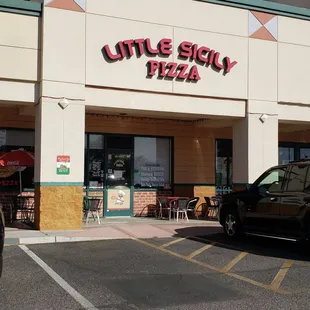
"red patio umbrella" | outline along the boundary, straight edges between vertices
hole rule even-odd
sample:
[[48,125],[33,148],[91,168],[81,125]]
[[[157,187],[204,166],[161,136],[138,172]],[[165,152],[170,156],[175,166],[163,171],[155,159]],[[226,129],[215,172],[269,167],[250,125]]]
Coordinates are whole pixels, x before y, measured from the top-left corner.
[[20,167],[19,171],[20,185],[20,193],[22,190],[21,171],[21,167],[33,167],[34,165],[34,154],[23,150],[13,150],[13,151],[5,153],[4,155],[0,157],[0,165],[4,167],[7,166],[11,166]]

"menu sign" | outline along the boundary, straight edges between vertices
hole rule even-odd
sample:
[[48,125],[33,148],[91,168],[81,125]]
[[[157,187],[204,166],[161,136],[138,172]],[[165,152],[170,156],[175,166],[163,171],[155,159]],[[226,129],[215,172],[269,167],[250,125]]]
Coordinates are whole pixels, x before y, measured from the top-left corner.
[[91,161],[90,170],[90,175],[93,177],[101,177],[103,174],[103,168],[102,170],[103,162],[101,160],[95,159]]
[[140,169],[140,177],[141,185],[144,186],[163,186],[165,185],[164,172],[164,167],[156,166],[142,166]]

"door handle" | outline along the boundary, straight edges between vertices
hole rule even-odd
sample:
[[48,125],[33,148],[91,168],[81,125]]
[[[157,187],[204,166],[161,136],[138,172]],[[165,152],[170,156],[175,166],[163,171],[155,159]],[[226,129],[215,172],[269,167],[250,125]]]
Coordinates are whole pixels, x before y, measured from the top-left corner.
[[276,202],[278,199],[276,197],[272,197],[271,196],[270,201]]

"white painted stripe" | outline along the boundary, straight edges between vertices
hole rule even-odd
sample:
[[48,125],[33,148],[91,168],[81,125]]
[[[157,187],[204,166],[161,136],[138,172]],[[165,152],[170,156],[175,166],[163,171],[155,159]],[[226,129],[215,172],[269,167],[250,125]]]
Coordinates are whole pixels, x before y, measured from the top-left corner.
[[100,310],[97,308],[80,294],[72,287],[61,277],[42,260],[34,253],[24,245],[20,245],[19,247],[38,264],[48,275],[52,278],[53,278],[56,283],[61,287],[70,295],[84,308],[88,310]]

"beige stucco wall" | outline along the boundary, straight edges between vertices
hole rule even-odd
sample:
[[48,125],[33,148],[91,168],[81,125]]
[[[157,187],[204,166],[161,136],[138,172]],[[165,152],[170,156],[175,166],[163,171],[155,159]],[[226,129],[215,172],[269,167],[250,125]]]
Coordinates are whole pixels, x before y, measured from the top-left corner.
[[279,17],[278,64],[279,68],[278,75],[279,80],[278,89],[278,99],[280,102],[293,103],[310,104],[309,80],[308,73],[310,70],[310,64],[307,60],[310,50],[310,38],[309,34],[310,28],[310,21],[307,21],[283,17]]
[[18,14],[0,12],[0,57],[1,61],[0,72],[0,101],[32,103],[38,99],[39,87],[38,82],[40,78],[40,18]]
[[9,13],[0,12],[0,26],[1,30],[0,37],[0,57],[2,60],[0,68],[0,77],[3,78],[24,80],[31,81],[37,81],[39,78],[38,66],[39,54],[39,32],[40,22],[39,18],[35,17]]
[[[204,3],[198,3],[190,1],[160,1],[149,14],[148,6],[142,1],[136,1],[130,4],[125,1],[107,1],[104,6],[101,1],[89,0],[86,23],[86,84],[91,85],[173,93],[232,98],[247,98],[248,49],[247,28],[247,15],[246,11],[225,7],[220,7]],[[138,39],[141,38],[150,38],[153,47],[163,38],[172,38],[173,52],[168,58],[158,57],[150,57],[143,55],[138,58],[135,54],[131,58],[109,63],[104,58],[100,49],[107,43],[114,53],[117,42],[129,39]],[[200,46],[206,46],[221,53],[220,59],[227,56],[239,63],[224,77],[223,72],[217,73],[210,67],[185,60],[178,59],[178,47],[182,41],[189,41]],[[201,79],[196,83],[191,83],[157,79],[155,75],[152,79],[146,78],[147,70],[146,63],[150,60],[183,63],[197,66]],[[175,10],[176,6],[181,7],[181,14],[170,14]],[[200,14],[187,14],[188,10],[194,11],[200,9]],[[216,17],[227,21],[224,23],[215,23]],[[231,28],[227,26],[231,20]],[[113,31],[103,31],[109,28]]]

